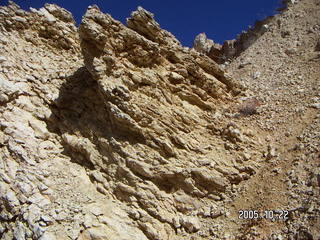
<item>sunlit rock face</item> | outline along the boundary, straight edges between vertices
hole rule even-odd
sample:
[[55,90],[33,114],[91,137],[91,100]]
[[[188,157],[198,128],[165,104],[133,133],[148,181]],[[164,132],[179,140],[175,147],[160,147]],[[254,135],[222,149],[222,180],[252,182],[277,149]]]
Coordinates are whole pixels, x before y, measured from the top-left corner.
[[185,239],[186,234],[201,239],[201,230],[208,234],[212,219],[223,214],[225,202],[230,201],[232,184],[238,184],[256,172],[249,161],[240,164],[234,160],[243,156],[238,152],[256,145],[252,135],[245,134],[241,126],[231,123],[223,117],[225,106],[242,93],[243,87],[208,57],[191,49],[183,47],[171,33],[160,28],[151,13],[139,7],[127,21],[127,26],[100,11],[97,6],[89,7],[78,29],[69,11],[48,3],[42,8],[26,12],[10,1],[10,5],[0,8],[0,110],[0,185],[0,237],[6,239]]

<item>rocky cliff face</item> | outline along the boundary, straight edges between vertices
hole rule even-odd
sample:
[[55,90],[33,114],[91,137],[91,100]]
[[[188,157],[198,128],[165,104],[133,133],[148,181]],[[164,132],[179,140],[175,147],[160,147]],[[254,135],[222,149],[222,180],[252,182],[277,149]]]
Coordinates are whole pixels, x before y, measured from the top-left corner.
[[[127,27],[101,11],[95,6],[89,7],[79,28],[79,36],[70,12],[49,3],[43,8],[26,12],[11,2],[9,6],[1,8],[1,147],[1,220],[1,235],[3,239],[52,239],[99,239],[103,238],[114,239],[180,239],[177,233],[191,234],[206,228],[202,215],[205,208],[209,217],[211,208],[221,211],[230,191],[230,183],[238,183],[252,174],[254,169],[240,170],[233,165],[233,154],[224,152],[224,137],[239,147],[248,144],[249,138],[242,135],[238,128],[227,124],[218,114],[224,102],[228,101],[241,92],[241,86],[208,58],[181,46],[172,34],[160,28],[149,12],[141,8],[133,12]],[[129,230],[123,231],[119,226],[126,226]]]
[[233,203],[240,193],[246,192],[247,183],[266,167],[263,162],[274,159],[277,153],[264,131],[249,124],[247,118],[252,122],[259,119],[257,115],[244,116],[241,112],[253,104],[241,104],[243,100],[249,103],[260,101],[251,98],[233,69],[234,79],[208,57],[191,49],[183,47],[172,34],[160,28],[150,12],[138,7],[127,20],[127,26],[100,11],[97,6],[90,6],[83,18],[79,28],[75,27],[72,15],[67,11],[55,5],[47,4],[39,10],[24,11],[11,1],[8,6],[0,8],[0,179],[0,239],[118,239],[239,239],[239,229],[242,225],[238,222]]

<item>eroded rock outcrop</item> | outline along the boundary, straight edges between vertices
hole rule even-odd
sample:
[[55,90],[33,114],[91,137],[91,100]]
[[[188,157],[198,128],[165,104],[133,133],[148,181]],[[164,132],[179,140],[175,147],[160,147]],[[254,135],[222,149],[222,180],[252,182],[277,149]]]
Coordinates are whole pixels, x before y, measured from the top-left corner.
[[34,45],[38,45],[40,41],[50,45],[64,49],[68,49],[78,47],[78,42],[77,29],[71,13],[64,9],[52,4],[47,4],[38,10],[31,8],[30,12],[25,11],[13,2],[9,0],[9,5],[6,7],[2,7],[1,16],[2,20],[0,24],[4,31],[8,31],[17,30],[23,33],[21,37],[34,44]]
[[211,50],[213,48],[217,48],[215,49],[219,50],[221,49],[221,45],[216,43],[214,43],[214,41],[210,39],[208,39],[205,33],[201,33],[197,35],[194,41],[193,48],[197,51],[201,53],[208,54]]
[[[55,133],[55,125],[49,120],[53,118],[55,108],[59,108],[57,99],[64,84],[70,78],[83,66],[83,62],[76,28],[71,14],[55,5],[47,5],[43,8],[28,13],[12,2],[7,6],[0,8],[1,41],[0,54],[0,170],[0,239],[96,239],[100,238],[117,239],[147,239],[140,229],[133,226],[133,222],[123,208],[109,199],[104,199],[104,195],[99,193],[83,167],[70,161],[71,159],[64,154],[60,135]],[[126,235],[122,230],[117,226],[126,226]]]
[[[84,151],[88,161],[100,169],[105,177],[104,191],[112,192],[118,199],[137,206],[153,220],[146,225],[142,217],[136,219],[148,237],[152,239],[168,239],[174,232],[174,219],[180,213],[184,215],[194,214],[197,209],[205,206],[201,203],[196,207],[190,206],[186,209],[178,207],[175,196],[183,193],[185,204],[198,202],[197,198],[222,198],[233,179],[233,174],[240,174],[236,168],[228,173],[219,171],[215,166],[221,164],[218,156],[217,143],[217,136],[212,134],[208,127],[213,120],[211,116],[222,102],[239,93],[239,86],[210,59],[180,46],[175,38],[159,28],[153,19],[151,14],[140,8],[127,20],[129,28],[114,20],[108,15],[102,13],[95,5],[87,10],[79,29],[82,49],[86,67],[97,84],[97,90],[104,104],[105,118],[104,127],[106,131],[94,136],[95,140],[81,145],[74,143],[71,136],[65,138],[66,144],[77,151]],[[209,166],[201,167],[199,157],[208,161]],[[154,227],[151,234],[145,227],[150,224]],[[192,232],[199,227],[192,227],[188,225],[186,230]],[[107,179],[118,179],[111,184]],[[103,152],[110,152],[112,156],[103,154]],[[87,142],[93,137],[86,137]]]
[[[214,44],[214,40],[207,38],[206,33],[201,33],[195,37],[193,48],[197,51],[205,54],[218,63],[222,64],[229,61],[229,62],[238,57],[243,52],[256,42],[260,37],[270,30],[269,27],[269,23],[275,22],[275,16],[269,16],[262,20],[257,20],[252,28],[252,25],[246,30],[237,35],[235,39],[230,40],[226,40],[222,45],[215,43]],[[299,1],[293,0],[285,0],[281,1],[282,6],[276,10],[280,12],[285,12],[288,8],[297,3]],[[285,36],[286,32],[283,33]],[[280,24],[280,22],[277,23]]]
[[[148,11],[138,8],[128,20],[128,28],[94,6],[89,7],[79,28],[76,28],[71,14],[58,6],[49,4],[38,10],[24,11],[11,1],[8,6],[2,7],[0,13],[1,40],[0,57],[0,167],[0,195],[1,207],[0,237],[5,239],[184,239],[187,233],[197,239],[209,234],[213,217],[223,216],[224,204],[232,195],[231,186],[249,178],[255,171],[249,163],[240,164],[234,160],[243,158],[238,152],[255,145],[253,137],[244,134],[241,126],[232,125],[232,130],[221,115],[225,102],[230,101],[242,91],[242,87],[209,58],[182,46],[172,34],[160,28]],[[210,209],[219,209],[218,213],[211,214]],[[229,142],[226,150],[225,141]]]
[[254,26],[255,27],[251,27],[246,31],[244,31],[235,38],[237,39],[229,40],[225,41],[222,45],[216,44],[212,39],[208,39],[206,35],[202,33],[196,36],[193,47],[198,52],[206,54],[208,56],[216,62],[220,64],[224,63],[233,59],[237,57],[248,48],[268,30],[268,24],[274,17],[269,17],[261,21],[257,21]]

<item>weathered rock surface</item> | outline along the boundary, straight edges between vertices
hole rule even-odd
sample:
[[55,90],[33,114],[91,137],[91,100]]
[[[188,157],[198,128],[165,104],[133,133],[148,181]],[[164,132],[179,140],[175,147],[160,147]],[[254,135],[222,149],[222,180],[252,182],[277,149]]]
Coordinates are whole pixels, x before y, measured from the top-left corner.
[[213,48],[217,50],[218,51],[220,50],[222,46],[220,44],[216,43],[214,43],[214,41],[210,39],[208,39],[205,33],[201,33],[195,37],[193,48],[197,51],[201,53],[208,54],[209,54],[210,50],[211,52]]
[[[174,219],[179,215],[179,232],[191,234],[207,228],[196,215],[197,211],[210,203],[212,198],[220,200],[228,197],[229,185],[236,175],[241,178],[241,174],[232,164],[232,154],[226,155],[223,151],[222,139],[210,126],[214,121],[223,128],[224,122],[213,117],[214,113],[220,111],[221,102],[228,101],[241,92],[241,86],[231,78],[212,60],[182,46],[172,34],[164,30],[155,22],[151,13],[141,8],[137,9],[128,20],[128,28],[94,6],[89,7],[79,28],[79,36],[72,16],[69,12],[53,4],[47,4],[42,8],[26,12],[10,1],[8,6],[2,7],[0,13],[1,40],[0,59],[1,132],[0,136],[1,158],[0,166],[1,238],[8,239],[180,239],[185,237],[177,235]],[[232,171],[221,171],[227,164]]]
[[[245,116],[234,112],[238,104],[256,98],[247,96],[243,84],[256,90],[256,83],[268,87],[270,83],[260,83],[268,75],[262,66],[249,72],[247,76],[260,75],[253,78],[250,86],[237,75],[232,62],[230,69],[234,79],[206,54],[213,46],[203,35],[198,38],[199,49],[203,49],[202,53],[183,47],[172,34],[162,29],[154,19],[153,14],[140,7],[127,19],[127,26],[100,11],[97,6],[89,6],[78,29],[70,12],[53,4],[47,4],[42,8],[25,11],[9,0],[9,5],[0,8],[0,229],[0,239],[80,239],[84,240],[107,239],[157,240],[162,239],[239,239],[239,232],[247,230],[238,219],[236,208],[240,196],[248,191],[247,187],[258,181],[265,189],[268,183],[263,174],[281,160],[285,151],[278,142],[266,137],[265,127],[280,126],[270,120],[283,120],[283,116],[272,112],[273,119],[262,114],[267,107],[262,104],[261,109]],[[312,191],[309,205],[304,206],[309,212],[293,211],[300,216],[318,216],[317,185],[319,181],[318,166],[314,166],[309,178],[302,178],[310,170],[298,168],[288,173],[288,186],[293,189],[307,181],[300,193],[304,198]],[[318,121],[301,134],[301,142],[292,148],[298,152],[306,148],[305,156],[315,162],[318,144],[316,140]],[[315,236],[315,228],[307,228],[308,220],[299,221],[292,218],[287,226],[290,236]],[[314,97],[304,106],[318,112],[318,98]],[[241,72],[258,62],[260,58],[243,65]],[[278,169],[272,170],[272,174],[285,172],[281,161]],[[254,193],[240,199],[249,204]],[[255,92],[259,100],[265,93]],[[267,124],[261,126],[260,119],[265,120]],[[285,134],[296,136],[293,130]],[[293,51],[290,59],[298,54]],[[301,93],[294,88],[292,93]]]

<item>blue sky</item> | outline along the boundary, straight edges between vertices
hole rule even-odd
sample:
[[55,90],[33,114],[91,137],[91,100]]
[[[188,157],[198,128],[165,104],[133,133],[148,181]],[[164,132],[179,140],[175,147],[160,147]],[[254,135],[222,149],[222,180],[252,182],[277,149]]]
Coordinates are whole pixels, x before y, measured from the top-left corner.
[[[254,22],[276,13],[276,9],[280,6],[280,0],[196,0],[198,1],[190,0],[181,1],[169,0],[99,0],[94,1],[84,0],[44,0],[16,0],[15,2],[20,5],[24,10],[30,7],[39,8],[43,6],[46,2],[58,4],[73,13],[75,20],[79,23],[83,14],[84,14],[88,5],[97,4],[103,12],[109,13],[116,19],[125,22],[126,17],[129,17],[131,12],[137,8],[137,6],[141,6],[155,14],[155,17],[161,27],[171,32],[181,41],[184,46],[191,46],[195,37],[198,33],[205,32],[207,36],[217,42],[222,43],[226,40],[233,39],[250,25],[254,25]],[[8,1],[0,1],[1,6]]]

